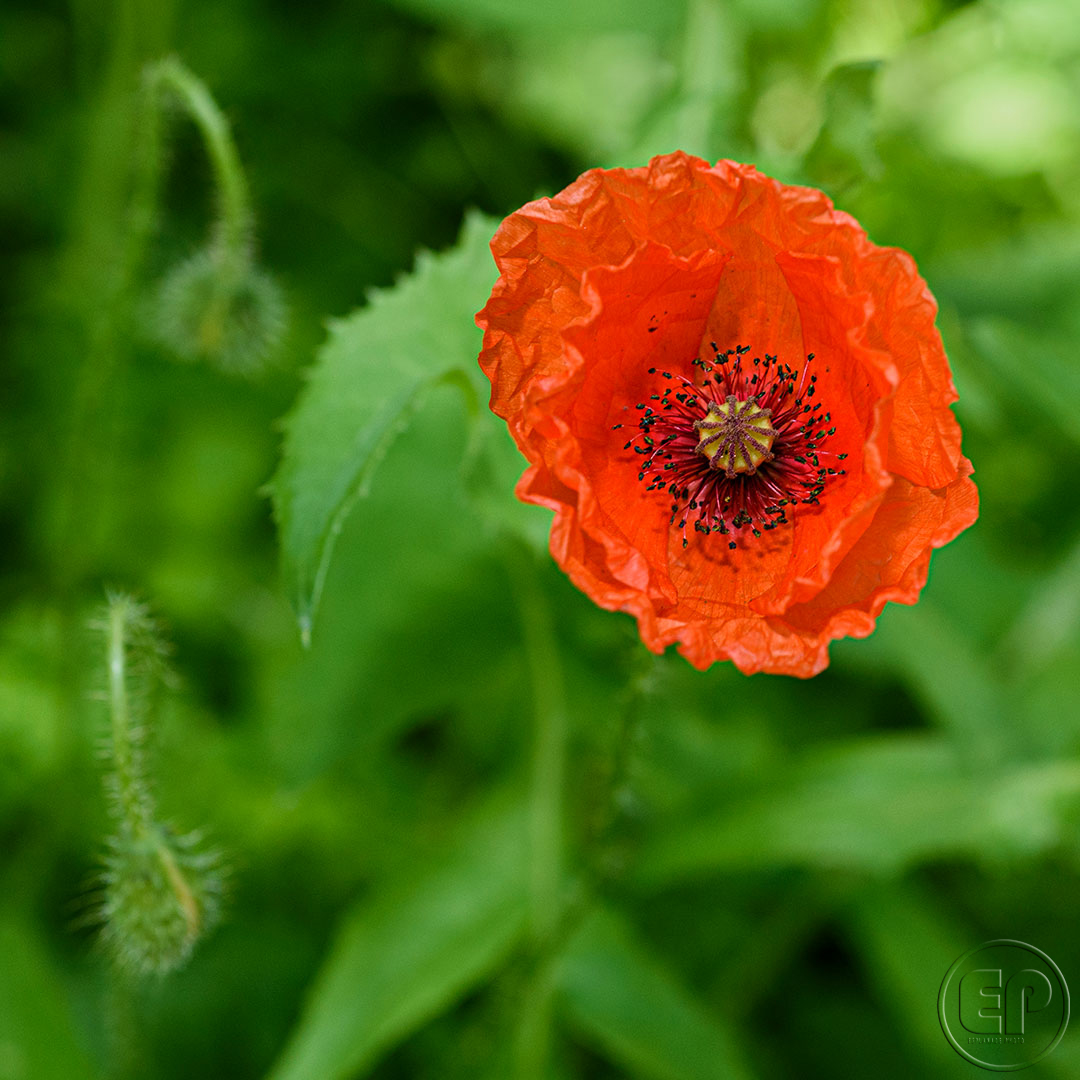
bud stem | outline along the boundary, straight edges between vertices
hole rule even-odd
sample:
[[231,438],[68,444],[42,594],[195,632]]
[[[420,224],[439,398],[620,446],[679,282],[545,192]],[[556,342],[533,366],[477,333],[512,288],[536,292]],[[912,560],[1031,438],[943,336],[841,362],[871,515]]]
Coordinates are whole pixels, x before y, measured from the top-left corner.
[[165,974],[186,961],[199,937],[216,918],[223,885],[219,855],[199,848],[198,834],[179,835],[156,819],[156,810],[144,770],[143,749],[146,729],[153,719],[155,688],[169,679],[165,658],[168,650],[146,608],[127,595],[110,594],[105,618],[93,624],[105,633],[110,733],[107,751],[110,769],[106,782],[110,815],[117,825],[109,840],[102,880],[104,887],[100,912],[103,939],[121,970],[142,974]]
[[127,655],[130,621],[135,612],[130,601],[117,596],[110,602],[108,610],[108,670],[112,744],[111,755],[115,771],[117,807],[121,821],[135,840],[145,840],[151,832],[151,809],[149,797],[142,781],[138,750],[132,729],[132,711],[129,697]]
[[195,124],[201,136],[214,173],[219,202],[219,217],[215,227],[214,243],[226,280],[238,280],[247,268],[250,258],[250,241],[253,225],[248,188],[228,122],[203,82],[173,56],[151,65],[147,72],[147,89],[154,102],[162,91],[170,92]]

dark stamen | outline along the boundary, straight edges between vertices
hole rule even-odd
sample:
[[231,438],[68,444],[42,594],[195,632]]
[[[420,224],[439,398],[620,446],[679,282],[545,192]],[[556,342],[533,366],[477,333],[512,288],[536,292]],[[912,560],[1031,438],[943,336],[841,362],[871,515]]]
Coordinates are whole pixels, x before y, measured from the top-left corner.
[[[829,412],[819,413],[821,402],[803,404],[816,393],[818,376],[804,366],[800,372],[770,354],[754,358],[748,372],[742,367],[749,345],[721,352],[715,343],[710,343],[716,365],[694,357],[691,364],[702,371],[701,385],[672,372],[649,368],[649,374],[676,382],[648,400],[663,400],[663,410],[658,413],[644,403],[638,403],[640,442],[626,444],[645,457],[639,476],[648,491],[664,491],[670,499],[670,524],[683,532],[683,547],[687,545],[686,525],[703,534],[734,532],[756,538],[791,521],[784,508],[793,504],[816,505],[828,481],[847,472],[835,466],[848,455],[831,453],[824,446],[838,429],[829,426]],[[729,550],[739,546],[731,538]]]

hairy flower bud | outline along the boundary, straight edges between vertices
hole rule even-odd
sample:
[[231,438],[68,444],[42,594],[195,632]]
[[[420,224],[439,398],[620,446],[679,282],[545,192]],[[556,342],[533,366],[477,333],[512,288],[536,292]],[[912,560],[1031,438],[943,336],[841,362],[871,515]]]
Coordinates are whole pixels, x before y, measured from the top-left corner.
[[174,266],[161,283],[155,299],[152,319],[154,336],[172,352],[183,360],[208,362],[228,372],[250,375],[257,373],[272,361],[283,339],[287,321],[286,307],[280,288],[269,275],[247,262],[237,270],[211,247]]

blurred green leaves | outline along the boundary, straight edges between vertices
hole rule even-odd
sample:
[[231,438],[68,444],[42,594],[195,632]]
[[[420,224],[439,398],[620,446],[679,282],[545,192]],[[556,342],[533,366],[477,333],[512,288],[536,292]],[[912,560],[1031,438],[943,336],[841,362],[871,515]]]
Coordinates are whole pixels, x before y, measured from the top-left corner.
[[748,1080],[751,1075],[732,1032],[679,985],[678,980],[635,936],[630,926],[613,911],[599,908],[591,912],[568,943],[560,965],[558,980],[565,1010],[571,1022],[612,1059],[643,1080]]
[[651,887],[713,871],[745,870],[800,865],[855,870],[876,874],[895,874],[914,863],[954,856],[990,860],[1035,854],[1059,844],[1080,815],[1080,762],[1067,762],[987,768],[941,739],[918,736],[880,737],[863,741],[847,740],[828,745],[773,775],[754,791],[703,821],[684,821],[662,833],[642,855],[639,873]]
[[594,34],[631,27],[645,34],[661,34],[680,24],[683,4],[664,0],[599,0],[585,6],[573,0],[539,0],[535,3],[522,4],[514,0],[392,0],[397,6],[427,16],[487,31],[518,33],[544,33],[550,35]]
[[915,1058],[928,1068],[941,1059],[941,1033],[936,1015],[926,1005],[935,1001],[939,983],[950,966],[972,943],[942,914],[920,889],[902,885],[870,887],[861,891],[844,912],[846,933],[854,943],[877,1004],[894,1016]]
[[[0,887],[0,1075],[183,1079],[192,1076],[470,1080],[485,1069],[499,1080],[533,973],[551,977],[553,1075],[672,1078],[957,1074],[932,1012],[937,982],[959,951],[1000,932],[1031,936],[1070,972],[1080,961],[1072,899],[1080,880],[1080,561],[1078,332],[1080,247],[1077,0],[723,2],[404,0],[361,6],[75,4],[70,22],[18,0],[0,12],[1,222],[12,258],[0,281],[5,306],[0,520],[8,614],[0,634]],[[595,165],[636,165],[673,148],[754,162],[785,181],[820,185],[879,242],[911,249],[938,299],[984,511],[977,527],[935,558],[925,600],[912,609],[888,608],[870,640],[836,643],[832,668],[810,684],[692,670],[676,656],[655,659],[628,752],[632,761],[609,806],[612,732],[639,645],[628,617],[596,610],[545,562],[536,570],[567,690],[566,796],[556,834],[572,900],[542,944],[527,937],[531,847],[521,791],[539,681],[530,677],[502,532],[543,550],[550,514],[512,497],[524,463],[501,422],[487,414],[474,317],[496,276],[487,245],[498,217]],[[203,365],[170,365],[118,315],[99,333],[121,266],[139,69],[172,48],[216,91],[248,171],[266,257],[295,299],[300,363],[319,353],[304,386],[284,367],[257,384],[230,382]],[[71,922],[101,829],[83,619],[108,583],[141,589],[173,626],[185,692],[162,722],[161,803],[170,816],[217,821],[239,862],[236,903],[188,967],[123,1011]],[[141,292],[205,245],[207,161],[188,124],[180,126]],[[323,321],[402,269],[418,248],[448,244],[469,204],[481,205],[453,251],[420,258],[411,275],[323,333]],[[272,423],[293,404],[273,493],[286,586],[274,572],[275,538],[255,486],[275,468]],[[117,374],[83,407],[75,400],[88,341]],[[617,844],[597,852],[595,818],[615,813]],[[318,631],[302,651],[283,594]],[[1049,1076],[1077,1072],[1067,1041],[1045,1064]],[[104,1031],[138,1043],[127,1076]],[[55,526],[65,486],[82,492],[65,532]],[[85,444],[63,426],[77,405],[92,414]],[[612,862],[598,899],[588,875]]]
[[1075,407],[1080,398],[1080,370],[1074,361],[1070,335],[1023,326],[1000,318],[986,317],[969,323],[972,343],[992,372],[1004,381],[1012,394],[1022,397],[1024,409],[1042,416],[1076,444],[1080,445],[1080,411]]
[[873,97],[875,80],[880,68],[880,62],[872,60],[838,66],[830,73],[824,82],[824,122],[816,141],[807,154],[806,167],[816,182],[828,186],[830,190],[839,191],[865,178],[876,179],[880,176],[882,165],[876,149],[876,122]]
[[0,970],[0,1076],[16,1078],[70,1078],[74,1080],[91,1080],[99,1074],[81,1044],[69,995],[56,971],[55,964],[35,928],[26,924],[25,919],[6,907],[0,910],[0,956],[4,957]]
[[414,878],[361,901],[345,918],[310,995],[305,1013],[270,1080],[335,1080],[362,1074],[377,1056],[432,1018],[501,964],[525,926],[527,907],[524,805],[503,796],[482,809],[454,841],[439,862],[420,871]]
[[[495,976],[526,927],[528,875],[525,805],[503,794],[475,813],[441,858],[423,872],[358,903],[345,918],[309,998],[305,1014],[272,1075],[272,1080],[324,1080],[365,1074],[375,1059],[474,986]],[[636,937],[626,919],[601,906],[587,910],[561,949],[554,977],[559,1001],[570,1022],[609,1057],[643,1080],[743,1080],[751,1075],[733,1036]]]
[[976,167],[993,177],[1015,175],[1064,166],[1076,167],[1080,125],[1075,106],[1075,87],[1069,69],[1080,55],[1076,29],[1078,7],[1073,0],[1029,0],[1025,2],[971,4],[946,21],[936,32],[912,43],[886,70],[882,84],[881,113],[886,126],[905,126],[918,132],[919,138],[933,150]]

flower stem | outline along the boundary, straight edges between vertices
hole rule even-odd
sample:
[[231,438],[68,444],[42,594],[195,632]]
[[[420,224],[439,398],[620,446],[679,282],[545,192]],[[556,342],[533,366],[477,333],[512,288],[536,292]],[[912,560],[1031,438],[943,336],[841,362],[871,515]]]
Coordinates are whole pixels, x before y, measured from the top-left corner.
[[552,953],[563,911],[564,839],[563,807],[568,726],[564,696],[564,680],[550,609],[537,581],[532,554],[518,545],[510,568],[517,593],[525,648],[533,690],[534,728],[530,776],[529,850],[530,854],[530,931],[534,967],[523,997],[514,1043],[514,1072],[518,1080],[537,1080],[546,1075],[550,1053],[554,982],[554,957]]
[[563,802],[567,729],[562,672],[549,608],[536,583],[531,566],[530,573],[521,577],[520,590],[523,631],[533,687],[535,727],[531,767],[530,844],[531,852],[531,931],[536,943],[547,941],[558,921],[563,868]]
[[622,872],[617,854],[618,835],[632,800],[632,785],[634,752],[641,733],[642,705],[652,686],[659,664],[658,656],[635,647],[634,662],[614,720],[602,800],[600,804],[592,837],[594,886],[598,886],[605,880]]

